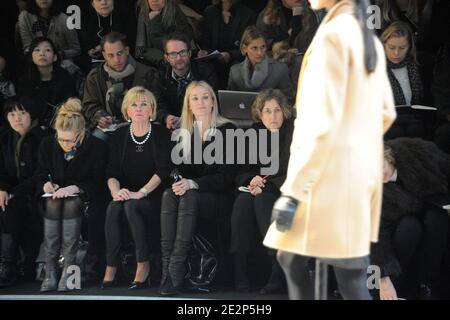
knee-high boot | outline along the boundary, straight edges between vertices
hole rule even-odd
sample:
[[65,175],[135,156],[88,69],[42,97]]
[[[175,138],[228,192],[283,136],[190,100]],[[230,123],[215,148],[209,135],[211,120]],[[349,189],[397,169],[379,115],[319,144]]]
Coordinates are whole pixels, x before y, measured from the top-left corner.
[[40,291],[43,292],[52,291],[57,289],[57,277],[56,262],[60,251],[61,243],[61,220],[56,220],[44,219],[44,245],[46,252],[46,272],[45,277],[41,285]]
[[62,253],[64,257],[64,266],[63,270],[58,286],[58,291],[64,291],[73,290],[73,288],[69,288],[67,284],[68,278],[71,274],[67,272],[69,266],[76,265],[76,257],[80,235],[82,221],[82,217],[72,219],[64,219],[62,223]]

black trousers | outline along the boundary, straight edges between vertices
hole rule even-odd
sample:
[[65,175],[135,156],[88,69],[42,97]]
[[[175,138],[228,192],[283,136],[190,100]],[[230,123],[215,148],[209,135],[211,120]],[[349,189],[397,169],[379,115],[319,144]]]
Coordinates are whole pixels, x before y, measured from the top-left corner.
[[[279,251],[277,256],[279,262],[282,267],[285,274],[288,286],[289,298],[292,300],[309,300],[313,299],[313,284],[309,276],[309,272],[307,267],[311,257],[308,257],[287,252]],[[347,269],[333,266],[340,293],[347,300],[372,300],[366,284],[367,276],[365,269]]]
[[434,207],[430,207],[425,210],[422,223],[423,229],[423,235],[422,242],[420,246],[419,267],[419,283],[434,286],[438,285],[439,281],[442,261],[447,245],[447,237],[449,225],[447,212],[441,209]]
[[[279,195],[263,191],[260,195],[254,196],[249,193],[240,193],[235,200],[231,220],[231,253],[240,253],[239,256],[248,254],[252,244],[258,239],[265,236],[270,225],[271,221],[271,215],[273,206]],[[275,253],[271,249],[270,252]]]
[[111,201],[107,209],[105,225],[106,245],[106,255],[107,265],[116,267],[119,263],[119,256],[120,252],[123,215],[125,215],[128,222],[135,246],[136,252],[136,258],[137,262],[144,262],[149,260],[149,252],[155,253],[159,252],[160,230],[160,206],[159,197],[148,197],[137,200],[134,199],[122,202]]
[[15,197],[8,202],[5,212],[0,212],[0,229],[1,233],[11,235],[13,241],[9,244],[10,246],[3,245],[0,255],[12,259],[16,258],[18,251],[17,251],[19,244],[24,251],[26,259],[33,262],[39,252],[39,245],[42,241],[42,237],[43,233],[39,218],[32,210],[32,206],[36,204],[26,197]]

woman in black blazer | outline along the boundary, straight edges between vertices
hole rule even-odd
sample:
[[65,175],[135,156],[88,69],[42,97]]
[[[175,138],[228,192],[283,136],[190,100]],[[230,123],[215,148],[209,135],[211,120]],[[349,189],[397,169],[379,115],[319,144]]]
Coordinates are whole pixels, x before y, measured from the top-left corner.
[[[247,187],[249,192],[240,192],[235,201],[231,221],[231,251],[234,255],[235,286],[238,291],[249,291],[249,286],[247,264],[251,244],[257,239],[261,239],[266,233],[270,225],[272,208],[274,203],[280,195],[280,188],[286,177],[293,131],[294,126],[291,117],[291,109],[288,105],[286,98],[280,90],[274,89],[268,89],[261,91],[252,107],[253,116],[256,122],[248,131],[254,131],[258,141],[254,143],[249,143],[246,147],[247,162],[241,169],[235,181],[238,187]],[[283,273],[276,259],[274,251],[269,250],[272,260],[272,272],[270,278],[265,287],[261,291],[262,295],[273,293],[285,289],[285,282]],[[248,159],[255,154],[260,154],[260,148],[266,147],[267,153],[271,158],[273,164],[278,159],[278,167],[275,173],[264,172],[264,168],[268,169],[269,165],[263,165],[260,160],[253,164]],[[255,150],[251,150],[254,145]]]
[[[85,132],[85,122],[82,112],[81,102],[77,99],[69,99],[61,107],[57,115],[55,125],[56,134],[43,140],[39,151],[37,177],[37,190],[39,195],[44,194],[45,209],[44,218],[44,241],[46,252],[46,274],[41,286],[41,291],[63,291],[72,290],[67,285],[68,274],[66,269],[77,262],[75,260],[78,247],[83,213],[85,209],[85,202],[93,202],[101,198],[104,191],[104,173],[107,155],[107,146],[101,141]],[[57,281],[56,263],[60,250],[64,257],[64,267],[59,283]]]
[[[34,174],[36,169],[39,144],[47,132],[40,127],[35,117],[36,113],[36,107],[32,100],[24,98],[6,100],[3,113],[9,124],[0,136],[0,206],[2,211],[0,215],[1,236],[0,269],[0,287],[12,285],[17,277],[17,256],[20,236],[24,233],[25,227],[32,217],[32,208],[35,203],[33,199],[35,184]],[[25,250],[27,264],[33,264],[38,247],[32,244],[29,250]],[[38,228],[32,225],[27,228],[33,231]],[[30,244],[35,239],[28,233]]]
[[121,218],[125,214],[135,244],[137,265],[135,277],[129,288],[132,290],[146,287],[150,276],[149,253],[159,256],[160,242],[160,212],[162,188],[169,175],[171,166],[170,157],[170,141],[168,129],[150,121],[156,117],[156,101],[154,95],[144,87],[134,87],[126,93],[122,106],[122,114],[131,124],[120,128],[112,135],[110,143],[110,157],[107,172],[108,185],[112,199],[108,207],[105,228],[107,247],[107,266],[102,286],[103,290],[117,284],[115,275],[119,261],[121,226]]

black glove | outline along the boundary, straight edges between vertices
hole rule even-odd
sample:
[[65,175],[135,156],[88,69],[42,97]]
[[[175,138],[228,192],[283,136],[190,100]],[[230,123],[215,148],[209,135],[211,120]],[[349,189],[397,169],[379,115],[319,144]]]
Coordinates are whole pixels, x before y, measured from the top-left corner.
[[293,219],[295,215],[299,202],[295,199],[291,197],[287,196],[281,196],[275,203],[272,211],[272,215],[271,219],[276,222],[276,227],[278,231],[283,232],[290,229],[292,225]]

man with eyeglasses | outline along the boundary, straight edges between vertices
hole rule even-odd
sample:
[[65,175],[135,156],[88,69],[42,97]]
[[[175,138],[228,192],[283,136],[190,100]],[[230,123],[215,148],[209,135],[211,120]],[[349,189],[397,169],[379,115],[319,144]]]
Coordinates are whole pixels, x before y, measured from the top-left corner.
[[165,63],[158,68],[158,80],[155,84],[153,91],[156,97],[158,106],[157,116],[157,120],[163,124],[169,129],[176,129],[178,125],[183,103],[186,88],[190,82],[203,80],[212,86],[215,91],[219,90],[217,76],[214,69],[208,64],[196,61],[191,59],[190,39],[185,34],[173,33],[167,36],[162,44],[165,52],[164,57]]
[[117,32],[112,32],[104,36],[101,42],[102,54],[106,62],[101,64],[92,70],[87,77],[85,87],[83,101],[84,114],[94,132],[93,135],[105,141],[109,138],[105,132],[111,129],[111,125],[125,122],[121,112],[121,106],[124,96],[129,89],[135,86],[142,86],[149,89],[153,86],[152,83],[156,78],[156,70],[150,67],[136,61],[130,54],[125,35]]

